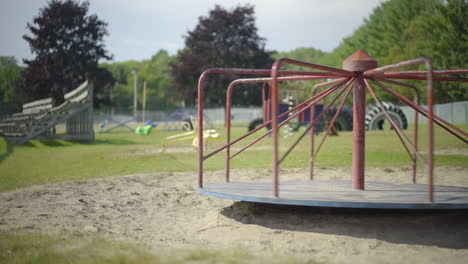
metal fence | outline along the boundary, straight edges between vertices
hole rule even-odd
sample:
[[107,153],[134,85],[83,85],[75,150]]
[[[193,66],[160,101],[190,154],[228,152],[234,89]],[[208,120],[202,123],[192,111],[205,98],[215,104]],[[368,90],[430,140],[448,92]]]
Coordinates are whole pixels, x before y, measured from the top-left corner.
[[[247,107],[243,108],[232,108],[232,123],[240,123],[249,122],[254,119],[262,117],[262,109],[259,107]],[[102,110],[95,110],[95,115],[94,122],[99,123],[103,122],[111,117],[113,119],[122,122],[132,119],[133,115],[130,111],[116,111],[112,114],[108,111],[100,109]],[[132,120],[131,123],[136,122],[144,122],[148,120],[155,122],[162,122],[178,110],[173,110],[169,111],[145,111],[145,120],[143,120],[141,111],[139,112],[136,120]],[[214,124],[224,124],[225,118],[225,108],[212,108],[210,109],[204,109],[204,115]],[[186,111],[187,118],[191,111]],[[191,114],[196,115],[196,110]]]
[[[460,125],[468,125],[468,101],[461,102],[457,102],[444,104],[439,104],[434,106],[435,114],[453,124]],[[262,111],[260,107],[237,107],[232,109],[233,123],[247,123],[257,118],[262,118]],[[205,116],[214,124],[224,124],[225,108],[212,108],[204,110]],[[163,122],[175,111],[171,110],[172,111],[146,111],[145,116],[145,121],[148,120]],[[133,115],[130,111],[118,111],[111,115],[113,119],[122,121],[131,119]],[[414,111],[412,108],[405,106],[400,107],[405,114],[409,124],[414,123]],[[106,119],[110,116],[105,111],[96,110],[95,123],[99,123]],[[419,124],[427,124],[427,119],[423,117],[419,117]],[[141,112],[135,122],[143,122]]]
[[[461,125],[468,125],[468,101],[463,101],[461,102],[457,102],[444,104],[440,104],[434,105],[434,113],[448,122],[452,124]],[[401,108],[404,113],[405,113],[408,123],[414,123],[414,111],[411,107],[403,106]],[[427,124],[427,119],[423,117],[419,119],[419,124]]]
[[[434,107],[435,114],[453,124],[460,125],[468,125],[468,101],[461,102],[457,102],[444,104],[439,104]],[[237,107],[232,109],[233,123],[248,123],[255,119],[262,117],[262,111],[260,107]],[[110,118],[123,122],[132,119],[133,114],[130,110],[116,111],[110,115],[110,110],[102,109],[96,109],[95,111],[94,123],[101,123]],[[154,122],[164,122],[175,110],[167,110],[165,111],[146,111],[145,120],[142,120],[142,113],[140,112],[137,119],[130,121],[130,123],[137,122],[144,122],[147,120],[151,120]],[[212,108],[210,109],[205,109],[204,113],[213,124],[224,124],[225,108]],[[414,123],[414,111],[411,107],[401,106],[402,110],[405,114],[409,123]],[[419,118],[419,123],[423,124],[427,123],[427,119],[423,117]]]

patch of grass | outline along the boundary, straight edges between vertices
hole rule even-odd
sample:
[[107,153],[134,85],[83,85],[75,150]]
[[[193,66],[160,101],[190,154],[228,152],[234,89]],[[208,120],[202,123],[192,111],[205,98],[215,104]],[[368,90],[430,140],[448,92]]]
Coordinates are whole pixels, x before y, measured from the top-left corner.
[[312,260],[300,260],[294,257],[282,255],[273,252],[267,255],[259,255],[247,250],[241,249],[222,251],[216,251],[203,248],[188,250],[158,250],[157,256],[144,247],[126,242],[111,240],[98,235],[77,233],[56,235],[47,235],[39,233],[29,233],[0,231],[0,264],[33,263],[37,264],[48,263],[93,264],[103,263],[112,264],[125,264],[129,263],[152,264],[164,263],[171,264],[194,263],[291,263],[318,263]]
[[[180,131],[169,131],[155,130],[149,135],[143,136],[125,131],[117,131],[109,133],[96,134],[96,142],[92,144],[83,144],[65,141],[31,141],[27,144],[12,148],[0,139],[0,191],[3,191],[35,185],[141,173],[188,171],[197,171],[197,152],[160,152],[164,142],[169,148],[191,148],[191,141],[165,141],[165,137],[181,133]],[[411,160],[393,131],[369,131],[366,136],[366,166],[377,167],[405,168],[411,166]],[[316,167],[350,167],[352,157],[352,132],[340,132],[338,136],[330,136],[325,143],[315,161]],[[250,149],[232,159],[232,168],[271,168],[272,158],[271,138],[267,137]],[[309,155],[309,144],[306,138],[297,147],[280,165],[284,168],[308,167]],[[440,129],[436,129],[436,149],[453,149],[463,151],[468,150],[468,145]],[[452,155],[435,155],[435,166],[459,166],[467,168],[468,163],[465,155],[458,155]],[[224,168],[225,160],[224,151],[206,160],[204,166],[206,170],[219,170]],[[226,143],[224,127],[218,127],[222,139],[209,141],[205,155]],[[280,158],[304,129],[304,127],[290,138],[280,140]],[[233,141],[248,130],[244,127],[234,127],[232,134]],[[233,147],[231,154],[243,147],[255,137],[251,136]],[[427,141],[423,129],[421,129],[419,145],[423,151]],[[323,133],[316,137],[316,147],[323,137]],[[257,136],[267,131],[265,129],[256,133]],[[410,137],[412,131],[406,131]]]
[[35,263],[39,264],[44,263],[81,263],[85,264],[104,263],[163,263],[146,251],[134,245],[127,244],[122,242],[113,242],[100,236],[88,236],[80,234],[73,234],[65,236],[54,236],[37,233],[29,233],[7,232],[0,232],[0,263]]
[[389,168],[384,168],[383,171],[387,173],[391,173],[395,172],[393,169]]

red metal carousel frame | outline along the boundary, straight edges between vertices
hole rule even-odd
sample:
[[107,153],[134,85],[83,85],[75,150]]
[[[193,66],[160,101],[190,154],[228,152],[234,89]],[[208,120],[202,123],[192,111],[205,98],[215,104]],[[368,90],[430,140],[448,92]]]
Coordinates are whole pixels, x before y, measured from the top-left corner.
[[[275,61],[271,69],[212,68],[203,72],[198,81],[198,187],[203,188],[203,162],[224,149],[226,154],[225,175],[225,181],[230,182],[230,160],[258,142],[271,133],[273,146],[272,164],[273,180],[273,197],[279,197],[278,178],[280,164],[291,152],[298,143],[309,133],[311,144],[309,165],[310,169],[310,179],[313,179],[314,160],[334,123],[351,93],[353,91],[353,110],[352,189],[364,190],[365,186],[364,166],[365,148],[365,129],[366,89],[371,94],[377,105],[381,109],[412,160],[413,164],[413,183],[415,183],[417,159],[426,165],[428,174],[427,189],[429,202],[433,202],[433,168],[434,122],[438,125],[467,144],[468,133],[456,127],[434,114],[433,107],[434,98],[433,81],[445,81],[468,82],[468,78],[444,76],[454,74],[467,74],[468,70],[464,69],[454,70],[433,70],[431,60],[424,58],[419,58],[377,68],[377,61],[360,49],[343,62],[343,69],[334,68],[287,58],[283,58]],[[213,74],[270,75],[267,77],[234,80],[228,87],[226,94],[226,144],[205,155],[203,140],[203,88],[206,77]],[[265,123],[235,140],[231,141],[231,99],[233,87],[242,83],[260,83],[269,84],[269,98],[265,98],[266,91],[266,85],[261,89],[264,100],[264,107],[271,106],[271,118],[265,116],[268,111],[264,111]],[[294,80],[325,80],[334,79],[315,86],[311,97],[283,114],[278,115],[278,82]],[[378,98],[371,84],[376,85],[415,110],[415,129],[412,142],[393,121]],[[308,109],[311,110],[309,126],[285,153],[282,157],[279,157],[278,146],[279,128]],[[316,150],[314,152],[314,129],[317,122],[343,93],[345,95]],[[418,113],[428,118],[428,132],[427,159],[423,158],[417,147],[418,124]],[[426,80],[427,92],[427,110],[418,104],[418,94],[414,86],[394,79],[409,80]],[[249,143],[231,155],[231,146],[269,125],[271,130]],[[413,89],[415,94],[413,102],[382,83],[388,83]],[[314,105],[335,91],[339,93],[328,103],[320,114],[314,119]],[[279,69],[282,64],[290,64],[321,71],[288,71]],[[425,71],[393,71],[401,68],[418,64],[423,64],[427,67]],[[316,88],[333,85],[317,94]],[[283,117],[287,117],[285,121],[278,122]]]

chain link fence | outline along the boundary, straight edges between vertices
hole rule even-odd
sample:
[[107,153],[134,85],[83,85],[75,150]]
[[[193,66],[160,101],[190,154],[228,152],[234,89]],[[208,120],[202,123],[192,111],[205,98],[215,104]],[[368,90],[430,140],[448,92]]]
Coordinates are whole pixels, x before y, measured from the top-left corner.
[[[186,121],[193,117],[197,117],[197,112],[196,108],[180,108],[175,110],[153,111],[146,111],[143,114],[140,110],[135,118],[132,111],[124,110],[96,109],[94,112],[94,123],[104,126],[108,123],[121,124],[148,123],[146,122],[159,123],[163,125],[168,125],[166,123]],[[235,107],[232,110],[232,123],[236,124],[242,123],[246,125],[253,120],[262,117],[262,109],[259,107],[247,107],[243,108]],[[225,121],[225,108],[209,108],[204,110],[205,120],[214,125],[223,125]]]
[[[122,123],[127,122],[128,124],[137,123],[144,123],[148,121],[161,123],[175,121],[183,121],[184,119],[196,116],[196,108],[183,108],[179,109],[171,109],[160,111],[146,111],[144,115],[140,110],[136,118],[131,110],[99,109],[95,109],[94,114],[94,124],[102,124],[113,120]],[[458,102],[443,104],[439,104],[434,107],[435,114],[453,124],[458,125],[468,125],[468,100],[462,102]],[[247,124],[253,120],[262,117],[262,109],[259,107],[234,107],[232,110],[232,124],[241,123]],[[217,125],[224,124],[225,118],[225,108],[210,108],[204,110],[205,117],[213,124]],[[402,110],[405,114],[409,124],[414,123],[414,110],[407,106],[401,106]],[[420,116],[419,121],[420,124],[427,124],[427,119]],[[174,116],[177,111],[181,112],[180,115],[181,120],[176,120],[180,117]],[[2,119],[8,115],[5,114]],[[173,119],[171,121],[171,115]]]

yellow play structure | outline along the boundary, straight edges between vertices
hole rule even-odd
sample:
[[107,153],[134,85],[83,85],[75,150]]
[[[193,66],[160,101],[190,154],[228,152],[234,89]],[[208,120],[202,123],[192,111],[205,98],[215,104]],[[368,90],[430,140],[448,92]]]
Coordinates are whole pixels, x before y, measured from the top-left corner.
[[[190,130],[193,125],[193,130],[183,133],[171,136],[165,138],[163,142],[163,148],[167,147],[167,144],[172,141],[179,141],[192,140],[192,146],[194,147],[198,147],[198,136],[197,138],[196,133],[198,130],[198,120],[195,116],[190,116],[191,125],[189,122],[185,122],[181,125],[186,130]],[[206,145],[209,140],[215,140],[220,138],[220,136],[218,132],[214,129],[208,129],[203,131],[203,138]]]

